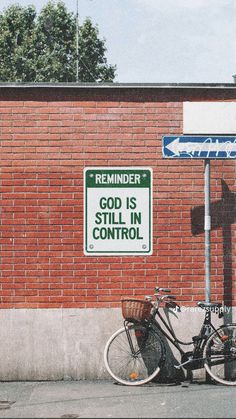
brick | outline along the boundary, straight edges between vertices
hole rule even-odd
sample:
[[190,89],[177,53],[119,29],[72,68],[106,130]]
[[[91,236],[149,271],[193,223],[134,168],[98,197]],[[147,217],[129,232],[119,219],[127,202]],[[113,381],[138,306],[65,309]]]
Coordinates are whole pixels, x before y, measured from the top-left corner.
[[[156,285],[170,286],[183,304],[194,305],[198,298],[204,298],[204,234],[193,235],[191,228],[191,208],[203,206],[204,194],[203,161],[183,161],[162,159],[162,135],[182,133],[182,100],[191,100],[196,96],[191,92],[178,94],[170,89],[165,95],[151,91],[141,92],[138,97],[133,90],[127,97],[125,91],[114,92],[111,101],[106,92],[99,97],[93,94],[93,99],[85,92],[82,100],[72,99],[65,89],[59,99],[48,96],[48,100],[13,100],[0,102],[0,133],[2,166],[0,182],[1,218],[0,226],[1,286],[1,308],[47,308],[70,307],[86,308],[119,307],[121,295],[135,295],[142,296],[152,291]],[[88,257],[83,255],[83,167],[100,166],[150,166],[154,170],[153,209],[154,250],[152,256],[124,256]],[[226,288],[234,292],[234,280],[235,266],[233,255],[236,248],[233,225],[226,234],[225,225],[212,232],[212,295],[221,301]],[[212,166],[212,201],[222,200],[221,178],[225,181],[231,193],[235,193],[235,163],[228,161],[213,161]],[[231,206],[224,202],[225,219],[230,217]],[[204,93],[198,93],[198,100],[206,100]],[[220,100],[228,100],[226,90]]]

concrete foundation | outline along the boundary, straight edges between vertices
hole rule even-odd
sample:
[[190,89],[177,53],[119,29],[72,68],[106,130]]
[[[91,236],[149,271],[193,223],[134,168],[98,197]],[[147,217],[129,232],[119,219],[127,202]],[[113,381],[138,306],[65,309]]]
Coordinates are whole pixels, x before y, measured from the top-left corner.
[[[0,349],[0,356],[2,361],[0,365],[0,380],[4,381],[25,380],[67,380],[96,379],[109,378],[105,370],[103,359],[103,353],[106,342],[111,334],[123,325],[123,320],[120,309],[42,309],[34,310],[29,309],[7,310],[2,309],[0,313],[1,318],[0,327],[1,344]],[[189,308],[184,307],[180,313],[171,310],[163,312],[167,319],[173,327],[178,337],[182,340],[190,341],[192,336],[198,334],[204,314],[200,309],[193,307]],[[225,321],[213,313],[212,320],[217,326]],[[204,370],[194,371],[195,374],[204,374]],[[229,321],[233,317],[231,312],[225,322]],[[174,350],[174,355],[178,359],[180,355]]]

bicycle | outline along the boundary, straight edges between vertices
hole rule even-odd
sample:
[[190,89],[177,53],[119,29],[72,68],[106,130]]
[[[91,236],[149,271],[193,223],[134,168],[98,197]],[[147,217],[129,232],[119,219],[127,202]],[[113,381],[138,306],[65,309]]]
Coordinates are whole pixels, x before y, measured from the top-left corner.
[[[155,287],[155,300],[150,296],[146,296],[144,300],[133,298],[122,298],[122,312],[124,319],[124,326],[113,334],[106,344],[104,352],[104,360],[107,371],[120,384],[135,386],[148,383],[158,376],[166,361],[166,347],[165,340],[171,342],[179,352],[181,356],[181,363],[174,366],[178,370],[182,369],[188,372],[204,367],[206,371],[216,382],[226,385],[236,385],[236,324],[232,323],[215,328],[211,321],[211,312],[219,313],[219,317],[223,316],[221,303],[198,302],[198,306],[205,310],[203,323],[197,336],[193,336],[191,342],[184,342],[179,340],[159,311],[160,305],[165,300],[166,307],[180,309],[175,301],[176,297],[170,294],[170,289]],[[181,345],[193,345],[193,350],[185,352]],[[162,329],[164,324],[166,330]]]

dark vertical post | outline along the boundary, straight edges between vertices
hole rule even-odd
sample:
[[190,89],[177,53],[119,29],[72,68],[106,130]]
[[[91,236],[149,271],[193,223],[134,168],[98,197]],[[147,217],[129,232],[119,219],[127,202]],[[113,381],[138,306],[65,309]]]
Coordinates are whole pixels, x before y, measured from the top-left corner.
[[204,227],[205,233],[205,302],[211,302],[211,239],[210,235],[211,231],[211,224],[210,201],[210,159],[205,159],[204,183],[205,205]]

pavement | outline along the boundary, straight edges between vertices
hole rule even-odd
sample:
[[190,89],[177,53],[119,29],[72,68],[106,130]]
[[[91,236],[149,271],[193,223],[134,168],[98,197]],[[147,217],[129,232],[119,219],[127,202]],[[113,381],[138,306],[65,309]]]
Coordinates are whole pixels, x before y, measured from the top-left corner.
[[163,384],[151,383],[137,387],[123,386],[107,380],[91,381],[23,382],[0,382],[0,418],[59,418],[63,419],[84,418],[236,418],[236,388],[219,385],[202,383]]

